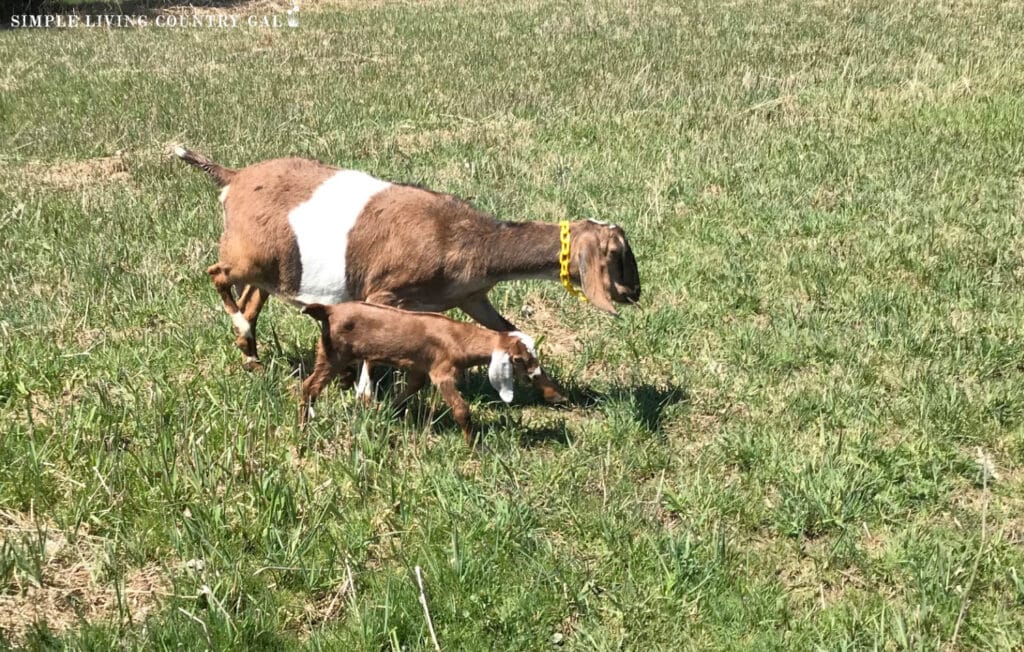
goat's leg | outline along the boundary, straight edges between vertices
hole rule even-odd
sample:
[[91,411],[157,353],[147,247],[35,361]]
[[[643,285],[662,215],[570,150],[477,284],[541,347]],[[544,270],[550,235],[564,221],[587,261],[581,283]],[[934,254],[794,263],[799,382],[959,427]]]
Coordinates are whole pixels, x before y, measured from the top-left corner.
[[[458,306],[473,319],[484,326],[493,330],[504,331],[514,331],[518,329],[497,311],[485,295],[477,296],[466,301]],[[531,383],[540,390],[545,401],[549,403],[562,403],[566,402],[563,391],[558,384],[549,377],[542,369],[540,373],[530,379]]]
[[[299,413],[299,428],[303,429],[312,413],[313,404],[323,390],[339,372],[339,367],[331,362],[321,340],[318,344],[317,356],[313,371],[302,384]],[[349,373],[349,383],[352,377]]]
[[517,330],[515,326],[501,315],[491,303],[485,295],[478,295],[465,301],[457,306],[474,320],[487,328],[498,331],[512,331]]
[[262,366],[258,358],[256,338],[255,334],[258,317],[269,295],[265,290],[252,285],[246,285],[239,296],[238,303],[241,312],[249,327],[244,336],[240,335],[236,340],[236,345],[242,350],[245,357],[244,367],[249,370],[260,370]]
[[[360,377],[356,389],[357,396],[364,404],[368,405],[372,403],[374,395],[371,374],[371,361],[364,360],[361,368]],[[390,306],[395,306],[397,302],[395,295],[389,291],[379,291],[370,294],[365,297],[364,301],[372,304]]]
[[359,380],[356,386],[356,396],[366,405],[371,405],[374,395],[370,369],[371,371],[371,361],[365,359],[361,366],[361,370]]
[[394,398],[394,403],[396,410],[399,414],[403,414],[405,410],[407,401],[421,389],[425,384],[428,378],[427,374],[416,370],[409,370],[406,375],[406,383],[402,392]]
[[[237,335],[235,343],[245,350],[241,343],[247,342],[252,335],[251,327],[235,300],[232,289],[234,285],[231,274],[232,270],[229,265],[219,262],[207,268],[207,273],[222,300],[225,311],[231,318]],[[246,363],[250,363],[247,358]]]
[[441,377],[431,374],[431,379],[438,388],[444,400],[451,409],[454,419],[461,428],[466,445],[472,449],[476,447],[476,441],[472,433],[469,409],[467,404],[457,389],[454,374],[446,375]]

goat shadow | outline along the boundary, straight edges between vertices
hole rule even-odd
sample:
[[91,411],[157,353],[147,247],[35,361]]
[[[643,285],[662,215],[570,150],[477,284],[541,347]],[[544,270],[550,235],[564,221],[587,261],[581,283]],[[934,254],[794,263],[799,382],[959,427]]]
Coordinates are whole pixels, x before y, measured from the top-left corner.
[[[420,430],[429,429],[437,434],[458,430],[458,426],[446,404],[431,402],[430,383],[409,400],[401,411],[389,403],[404,375],[404,371],[383,365],[374,365],[371,376],[378,409],[383,409],[385,404],[395,408],[394,418],[401,419]],[[568,445],[570,439],[565,418],[556,423],[537,426],[524,425],[519,415],[513,412],[504,411],[493,419],[481,420],[476,416],[472,416],[474,428],[478,432],[497,427],[514,429],[518,433],[520,445],[529,448],[552,442]],[[459,391],[470,404],[478,397],[492,403],[501,403],[501,399],[489,382],[485,373],[470,372],[459,383]],[[291,375],[302,381],[312,368],[316,357],[315,351],[298,347],[285,350],[277,349],[276,356],[287,364]],[[519,405],[535,403],[545,404],[540,392],[533,389],[529,384],[517,383],[515,403]],[[360,370],[357,364],[352,368],[357,378]],[[341,387],[332,383],[332,387]]]
[[[561,404],[546,404],[540,391],[527,382],[516,381],[514,405],[536,405],[549,406],[555,414],[562,408],[592,409],[603,403],[629,402],[636,420],[651,434],[661,433],[666,411],[671,407],[682,404],[688,410],[691,399],[689,392],[685,388],[672,384],[659,386],[648,383],[630,387],[618,387],[604,392],[570,381],[561,383],[566,401]],[[520,445],[529,448],[551,442],[567,445],[570,440],[566,419],[559,419],[557,423],[537,426],[524,426],[517,416],[513,417],[507,413],[499,416],[496,426],[511,427],[520,432]],[[423,428],[430,425],[435,431],[458,427],[446,407],[435,410],[427,408],[428,385],[407,403],[407,411],[417,426]],[[459,384],[459,389],[465,399],[471,404],[476,397],[491,402],[501,402],[497,392],[491,385],[485,372],[476,370],[468,372]],[[372,379],[377,399],[382,400],[393,395],[404,371],[377,364],[373,368]],[[290,367],[293,375],[303,380],[312,368],[315,360],[315,351],[304,347],[277,351]],[[475,420],[476,427],[489,425]],[[358,379],[359,366],[353,368]]]
[[[560,381],[566,401],[559,404],[547,404],[539,390],[529,384],[517,382],[515,390],[515,403],[525,405],[549,405],[552,409],[565,408],[592,409],[603,403],[616,402],[629,402],[632,406],[636,420],[651,433],[661,432],[666,411],[671,407],[680,404],[689,409],[691,398],[689,392],[684,388],[671,383],[662,386],[646,383],[631,387],[623,386],[604,392],[570,381]],[[490,385],[485,374],[470,373],[467,384],[466,396],[483,395],[498,400],[497,393]],[[563,421],[563,427],[538,431],[532,435],[530,441],[556,440],[564,443],[568,441]]]
[[690,406],[690,396],[688,391],[676,385],[669,385],[662,387],[649,384],[642,384],[632,388],[622,388],[614,390],[605,396],[614,400],[630,400],[637,420],[651,433],[661,433],[666,410],[671,406],[682,404],[688,410]]

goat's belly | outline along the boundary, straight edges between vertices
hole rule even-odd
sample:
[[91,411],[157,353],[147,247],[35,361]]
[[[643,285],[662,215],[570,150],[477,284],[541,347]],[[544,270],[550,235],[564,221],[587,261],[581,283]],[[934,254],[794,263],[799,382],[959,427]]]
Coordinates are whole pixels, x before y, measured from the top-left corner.
[[362,172],[351,170],[341,170],[321,184],[307,201],[291,210],[288,215],[289,223],[294,233],[302,265],[299,292],[287,299],[300,304],[316,303],[331,304],[352,300],[346,286],[346,254],[349,235],[355,223],[372,197],[393,185]]

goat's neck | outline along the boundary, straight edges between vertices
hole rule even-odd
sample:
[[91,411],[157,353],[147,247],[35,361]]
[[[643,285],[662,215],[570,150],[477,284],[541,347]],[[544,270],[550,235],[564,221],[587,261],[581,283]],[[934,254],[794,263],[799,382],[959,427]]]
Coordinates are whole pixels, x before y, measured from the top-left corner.
[[468,368],[490,362],[493,352],[501,346],[501,335],[491,330],[468,324],[465,333],[460,333],[461,355],[461,366]]
[[488,279],[495,282],[525,279],[557,279],[559,270],[560,233],[558,224],[535,222],[497,222],[479,241],[481,259],[486,261]]

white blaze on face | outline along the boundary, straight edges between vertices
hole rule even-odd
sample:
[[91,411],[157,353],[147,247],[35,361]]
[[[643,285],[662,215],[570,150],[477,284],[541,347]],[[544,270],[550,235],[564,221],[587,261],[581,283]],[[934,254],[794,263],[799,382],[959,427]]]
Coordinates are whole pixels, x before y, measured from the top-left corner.
[[348,236],[358,217],[372,197],[393,185],[359,171],[341,170],[316,189],[310,199],[293,209],[287,217],[295,235],[301,258],[302,272],[299,292],[293,299],[302,304],[314,303],[333,304],[351,299],[346,290],[346,256]]

